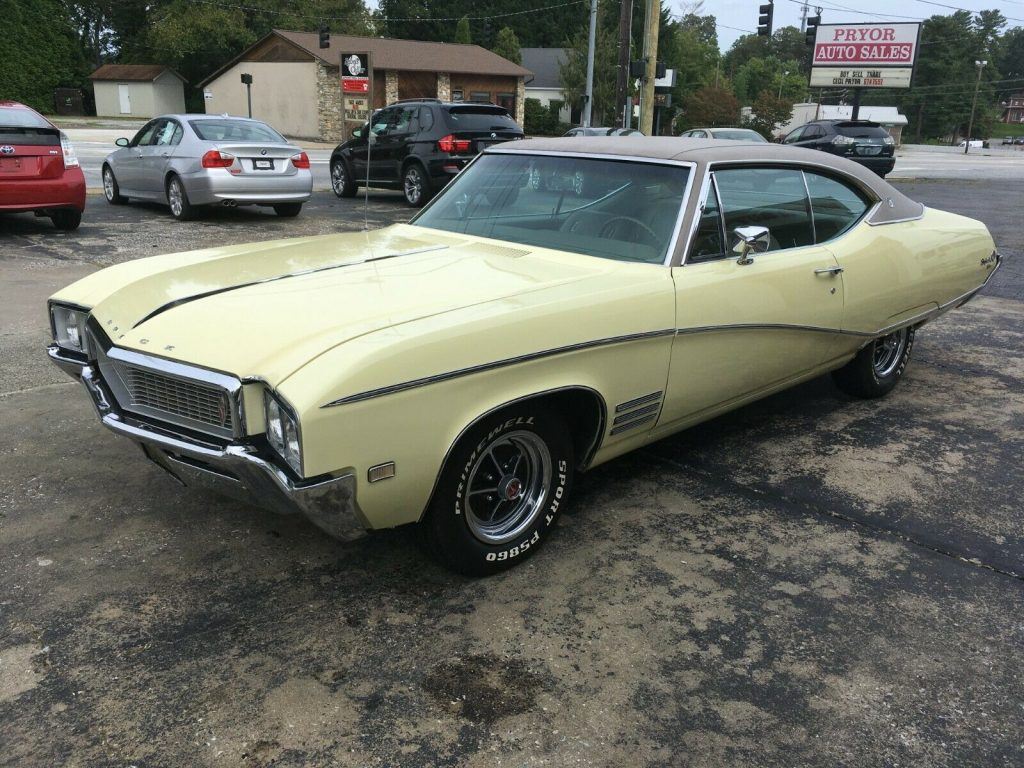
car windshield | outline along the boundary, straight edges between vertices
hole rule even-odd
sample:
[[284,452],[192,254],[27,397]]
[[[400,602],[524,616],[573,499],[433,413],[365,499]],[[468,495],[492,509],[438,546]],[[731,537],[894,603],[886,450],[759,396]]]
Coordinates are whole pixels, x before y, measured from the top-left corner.
[[273,129],[264,123],[255,121],[235,119],[197,119],[188,122],[200,140],[217,142],[226,141],[255,142],[287,143],[285,139]]
[[26,109],[5,107],[0,109],[0,126],[5,127],[30,128],[45,128],[49,129],[53,127],[49,122],[31,110]]
[[767,143],[767,140],[760,134],[755,131],[742,129],[716,129],[711,132],[714,139],[751,141]]
[[675,233],[690,171],[686,166],[635,161],[536,155],[512,152],[485,154],[463,172],[413,221],[413,225],[623,261],[663,263]]
[[449,127],[454,130],[482,131],[509,130],[518,130],[518,126],[505,109],[499,107],[484,105],[468,105],[464,106],[454,106],[446,109]]
[[878,124],[870,123],[861,123],[847,122],[834,124],[835,131],[840,135],[854,138],[881,140],[889,136],[888,132]]

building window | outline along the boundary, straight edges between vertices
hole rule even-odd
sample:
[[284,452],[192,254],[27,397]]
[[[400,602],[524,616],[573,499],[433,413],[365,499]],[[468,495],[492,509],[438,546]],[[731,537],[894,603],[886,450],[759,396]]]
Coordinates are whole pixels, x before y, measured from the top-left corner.
[[515,115],[515,95],[512,93],[497,93],[497,104],[507,110],[510,114]]
[[471,91],[470,94],[470,99],[472,102],[487,103],[491,103],[491,95],[489,92]]
[[452,92],[452,100],[456,102],[461,102],[464,98],[463,89],[453,89]]

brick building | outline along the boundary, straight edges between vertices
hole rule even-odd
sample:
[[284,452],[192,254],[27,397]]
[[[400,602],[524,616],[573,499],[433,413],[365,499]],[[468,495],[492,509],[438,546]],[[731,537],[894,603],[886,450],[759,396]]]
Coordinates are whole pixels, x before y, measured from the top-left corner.
[[340,53],[369,51],[374,71],[372,101],[374,110],[400,99],[435,97],[444,100],[487,101],[506,107],[519,123],[523,122],[524,80],[533,73],[479,46],[352,36],[332,34],[328,49],[319,49],[319,33],[274,30],[202,81],[198,87],[203,88],[206,113],[247,114],[246,89],[239,78],[243,72],[253,75],[252,93],[253,117],[266,121],[289,136],[330,141],[341,140],[344,131],[339,61]]
[[1019,124],[1024,123],[1024,91],[1017,92],[1008,94],[1001,104],[1003,108],[1003,112],[1000,119],[1002,123],[1013,124]]

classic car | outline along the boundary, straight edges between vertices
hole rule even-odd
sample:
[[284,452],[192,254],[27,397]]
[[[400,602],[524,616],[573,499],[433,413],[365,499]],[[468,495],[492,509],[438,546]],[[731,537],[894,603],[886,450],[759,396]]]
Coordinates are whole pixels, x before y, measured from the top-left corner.
[[[659,137],[533,139],[488,148],[408,223],[383,229],[213,248],[135,260],[95,272],[54,295],[49,302],[54,338],[49,357],[82,382],[105,427],[140,444],[149,458],[184,484],[221,490],[280,511],[299,511],[336,537],[418,522],[425,543],[451,568],[470,574],[490,574],[530,557],[548,537],[571,496],[574,475],[650,442],[827,371],[844,391],[862,398],[883,396],[903,377],[919,327],[977,294],[1001,263],[985,225],[962,216],[923,207],[858,164],[819,152],[780,146]],[[577,194],[570,183],[537,190],[528,181],[536,167],[565,181],[579,174],[602,179]]]

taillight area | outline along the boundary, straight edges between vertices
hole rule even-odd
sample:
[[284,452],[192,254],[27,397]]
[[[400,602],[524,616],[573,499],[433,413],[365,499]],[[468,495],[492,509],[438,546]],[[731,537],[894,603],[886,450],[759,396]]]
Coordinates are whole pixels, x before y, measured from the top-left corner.
[[303,151],[291,157],[291,161],[295,168],[302,169],[310,169],[310,161],[307,153]]
[[209,150],[202,156],[201,163],[203,168],[229,168],[234,164],[235,158],[233,155],[215,150]]
[[64,132],[60,132],[60,142],[63,155],[63,161],[65,169],[81,166],[73,147],[69,139]]
[[439,150],[443,152],[450,153],[469,152],[471,145],[471,141],[467,139],[456,139],[453,135],[449,134],[438,140],[437,145]]

